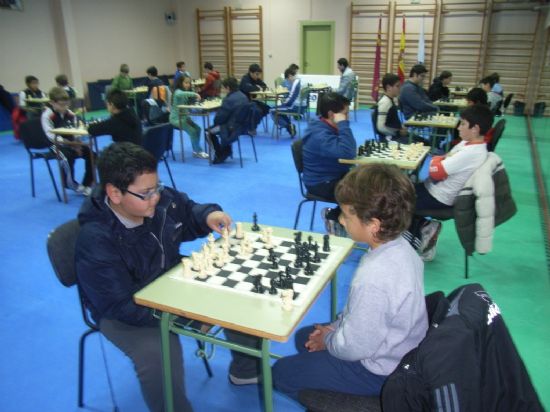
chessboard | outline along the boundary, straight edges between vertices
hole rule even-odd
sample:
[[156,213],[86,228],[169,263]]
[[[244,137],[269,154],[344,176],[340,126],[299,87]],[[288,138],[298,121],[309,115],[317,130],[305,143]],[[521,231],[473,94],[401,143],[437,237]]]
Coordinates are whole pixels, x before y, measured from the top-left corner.
[[433,103],[434,105],[439,106],[443,106],[459,108],[464,108],[468,106],[468,101],[465,99],[460,98],[462,99],[441,99],[434,102]]
[[[321,274],[338,264],[341,247],[329,244],[329,236],[318,238],[324,244],[320,245],[311,235],[306,239],[302,239],[302,232],[294,232],[294,239],[270,235],[268,227],[266,232],[241,232],[242,239],[236,238],[239,230],[231,232],[228,236],[223,236],[215,241],[210,237],[209,242],[204,245],[200,258],[195,251],[190,259],[184,258],[180,267],[170,273],[170,278],[197,286],[221,289],[262,299],[266,299],[285,304],[285,296],[290,296],[290,305],[297,306],[303,305],[307,300],[310,290],[316,290],[315,286],[320,280]],[[224,248],[227,249],[227,256],[221,258],[222,264],[218,264]],[[205,264],[204,259],[205,252],[209,256],[206,260],[214,260]]]
[[430,127],[452,129],[456,128],[459,122],[459,118],[452,115],[448,116],[441,114],[417,114],[405,121],[404,125],[408,127],[412,126],[415,127]]
[[340,159],[339,162],[345,164],[389,163],[406,170],[416,170],[419,166],[430,150],[430,148],[420,143],[416,143],[408,145],[395,142],[376,142],[372,140],[367,140],[364,144],[358,147],[358,156],[354,159]]

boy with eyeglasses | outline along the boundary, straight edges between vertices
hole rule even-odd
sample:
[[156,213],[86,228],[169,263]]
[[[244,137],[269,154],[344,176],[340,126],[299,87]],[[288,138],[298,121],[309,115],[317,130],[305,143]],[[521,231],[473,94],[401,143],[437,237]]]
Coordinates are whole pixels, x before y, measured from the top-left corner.
[[[132,298],[134,294],[180,262],[179,246],[181,242],[194,240],[231,225],[231,218],[217,204],[197,204],[185,194],[162,186],[159,182],[156,159],[141,147],[129,142],[114,143],[103,151],[98,160],[100,184],[82,206],[78,216],[81,228],[77,242],[75,256],[77,277],[85,303],[101,332],[133,361],[145,400],[151,411],[164,411],[159,321],[153,315],[152,309],[137,305]],[[170,345],[173,373],[174,408],[178,411],[191,411],[192,407],[185,394],[182,350],[178,336],[171,333]],[[237,384],[257,383],[260,367],[256,358],[232,352],[233,360],[230,367],[230,378],[236,379]],[[228,340],[250,346],[257,346],[257,338],[226,330]]]

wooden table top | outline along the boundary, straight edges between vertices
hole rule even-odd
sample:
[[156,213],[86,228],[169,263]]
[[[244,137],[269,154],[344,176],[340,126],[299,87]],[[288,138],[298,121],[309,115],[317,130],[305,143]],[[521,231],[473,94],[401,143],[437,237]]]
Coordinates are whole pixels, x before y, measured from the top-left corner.
[[[330,243],[333,249],[324,264],[325,270],[312,276],[308,286],[309,290],[301,305],[293,305],[292,310],[284,310],[278,297],[260,295],[250,292],[241,292],[228,288],[201,282],[188,282],[177,278],[183,274],[182,264],[178,265],[135,294],[134,298],[137,304],[227,328],[260,337],[282,342],[286,341],[303,318],[326,285],[335,275],[338,268],[352,250],[354,243],[352,239],[330,236]],[[294,243],[294,229],[273,227],[273,236],[287,239]],[[304,240],[310,236],[322,246],[323,234],[303,232]],[[251,224],[243,223],[244,233],[257,233],[250,231]]]

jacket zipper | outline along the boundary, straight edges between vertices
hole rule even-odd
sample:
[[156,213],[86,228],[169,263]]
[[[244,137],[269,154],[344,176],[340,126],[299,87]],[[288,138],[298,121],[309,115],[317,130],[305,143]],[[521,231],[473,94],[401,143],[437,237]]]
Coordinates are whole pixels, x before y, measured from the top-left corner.
[[[161,240],[158,239],[154,234],[155,233],[150,232],[151,236],[152,235],[159,245],[161,250],[161,268],[164,272],[165,268],[165,254],[164,247]],[[160,234],[160,239],[164,238],[163,237],[164,228],[166,219],[167,211],[165,208],[163,211],[163,216]]]

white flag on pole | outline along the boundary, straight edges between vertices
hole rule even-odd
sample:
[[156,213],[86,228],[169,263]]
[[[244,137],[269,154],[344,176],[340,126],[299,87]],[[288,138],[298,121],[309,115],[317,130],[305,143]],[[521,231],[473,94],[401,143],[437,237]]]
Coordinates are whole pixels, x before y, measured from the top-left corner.
[[418,63],[423,64],[425,60],[425,48],[424,27],[424,16],[422,16],[418,46],[418,50],[417,59]]

